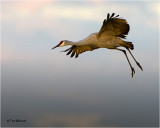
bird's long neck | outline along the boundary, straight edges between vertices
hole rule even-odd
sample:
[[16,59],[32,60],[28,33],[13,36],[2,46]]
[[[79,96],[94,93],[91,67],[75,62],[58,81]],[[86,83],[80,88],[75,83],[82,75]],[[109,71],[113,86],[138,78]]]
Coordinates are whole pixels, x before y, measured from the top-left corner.
[[65,45],[74,45],[76,42],[65,40],[63,41],[65,41]]
[[92,45],[93,43],[93,42],[97,41],[97,33],[94,33],[90,35],[82,40],[78,41],[79,42],[74,42],[66,40],[65,41],[66,45],[77,45],[75,46],[87,45],[91,43]]

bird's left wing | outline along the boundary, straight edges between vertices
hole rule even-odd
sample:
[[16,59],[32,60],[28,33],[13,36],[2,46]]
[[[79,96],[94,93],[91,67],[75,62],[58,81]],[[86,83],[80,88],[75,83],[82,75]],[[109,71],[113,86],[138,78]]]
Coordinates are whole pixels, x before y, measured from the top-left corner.
[[109,13],[108,12],[107,19],[106,18],[103,22],[103,24],[100,30],[97,35],[97,38],[99,38],[104,35],[105,37],[105,35],[110,36],[115,36],[123,38],[125,38],[129,31],[129,25],[125,19],[119,18],[119,15],[115,16],[114,17],[115,13],[112,13],[111,17]]
[[[75,54],[75,58],[77,58],[79,55],[80,54],[87,51],[91,51],[95,49],[96,49],[98,48],[94,46],[82,45],[84,46],[79,46],[73,45],[73,46],[61,52],[66,52],[68,53],[66,55],[72,54],[71,55],[72,58]],[[68,51],[69,52],[67,52],[67,51]]]

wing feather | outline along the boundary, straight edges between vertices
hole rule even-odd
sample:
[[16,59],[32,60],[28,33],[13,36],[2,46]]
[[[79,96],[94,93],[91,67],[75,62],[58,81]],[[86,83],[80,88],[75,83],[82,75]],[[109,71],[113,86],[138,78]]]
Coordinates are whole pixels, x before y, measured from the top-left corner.
[[130,28],[129,29],[129,25],[125,19],[119,18],[117,17],[120,15],[118,15],[114,17],[115,13],[112,13],[111,17],[108,12],[107,19],[106,18],[103,22],[103,24],[100,30],[97,35],[98,38],[104,35],[113,36],[122,37],[120,38],[125,38],[128,33]]
[[75,55],[76,49],[73,49],[71,56],[72,57]]
[[[97,47],[93,46],[89,46],[85,45],[83,46],[79,46],[73,45],[73,46],[68,49],[67,49],[61,52],[66,52],[68,53],[66,55],[72,54],[71,55],[71,57],[75,56],[76,59],[79,55],[80,54],[87,51],[91,51],[95,49],[97,49]],[[67,52],[67,51],[68,51],[69,52]]]
[[112,13],[111,17],[109,18],[112,18],[115,14],[116,13]]
[[108,12],[107,17],[107,21],[109,19],[110,15]]
[[[70,48],[70,51],[65,55],[68,55],[72,52],[72,48]],[[65,51],[64,50],[64,52],[65,52]]]

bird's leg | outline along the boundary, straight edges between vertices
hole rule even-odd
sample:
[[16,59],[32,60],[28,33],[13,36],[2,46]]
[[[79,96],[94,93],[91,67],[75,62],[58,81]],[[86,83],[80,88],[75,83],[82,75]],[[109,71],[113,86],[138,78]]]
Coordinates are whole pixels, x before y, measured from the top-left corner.
[[116,48],[116,50],[122,51],[125,55],[130,66],[132,73],[131,72],[132,78],[135,73],[135,71],[130,62],[127,55],[125,50],[120,49]]
[[136,63],[142,71],[143,71],[142,67],[138,61],[137,63],[137,61],[134,57],[130,50],[127,48],[127,49],[135,61]]

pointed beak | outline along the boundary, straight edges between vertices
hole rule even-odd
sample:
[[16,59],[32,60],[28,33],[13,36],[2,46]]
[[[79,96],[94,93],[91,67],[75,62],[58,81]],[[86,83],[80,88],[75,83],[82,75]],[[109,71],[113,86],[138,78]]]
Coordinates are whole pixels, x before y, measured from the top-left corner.
[[60,46],[58,45],[60,44],[56,45],[56,46],[52,48],[52,50]]

